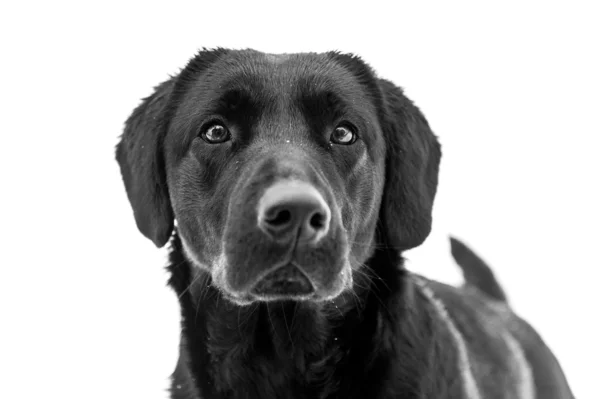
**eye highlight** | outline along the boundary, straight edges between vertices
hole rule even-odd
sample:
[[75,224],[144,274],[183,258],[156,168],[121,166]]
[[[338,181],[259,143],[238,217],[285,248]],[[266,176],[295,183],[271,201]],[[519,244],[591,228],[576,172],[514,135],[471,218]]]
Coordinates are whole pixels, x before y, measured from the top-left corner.
[[357,140],[357,136],[353,129],[346,125],[340,125],[335,128],[331,135],[330,140],[332,143],[342,145],[348,145],[352,144]]
[[223,124],[219,123],[211,123],[208,127],[204,129],[200,135],[202,139],[208,143],[213,144],[217,144],[225,142],[231,139],[231,134],[227,128]]

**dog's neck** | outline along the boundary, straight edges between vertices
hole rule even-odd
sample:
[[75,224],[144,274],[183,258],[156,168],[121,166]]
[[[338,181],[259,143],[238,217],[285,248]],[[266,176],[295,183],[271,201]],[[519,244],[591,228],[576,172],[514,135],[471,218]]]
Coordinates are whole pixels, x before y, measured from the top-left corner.
[[[211,284],[209,273],[196,270],[184,257],[179,238],[174,236],[170,257],[171,285],[178,294],[182,309],[182,337],[179,363],[173,376],[172,393],[174,398],[220,397],[235,398],[280,398],[381,397],[383,386],[388,394],[391,380],[397,380],[398,393],[407,398],[421,395],[421,386],[435,370],[431,362],[440,360],[427,353],[418,353],[423,349],[431,350],[437,340],[428,309],[414,290],[398,255],[376,252],[367,266],[390,265],[390,256],[397,256],[398,269],[378,271],[376,278],[364,278],[365,274],[360,274],[355,286],[357,290],[344,294],[331,303],[315,304],[311,302],[258,304],[241,307],[226,300]],[[392,367],[399,355],[406,358],[400,370]],[[415,312],[422,314],[415,318]]]

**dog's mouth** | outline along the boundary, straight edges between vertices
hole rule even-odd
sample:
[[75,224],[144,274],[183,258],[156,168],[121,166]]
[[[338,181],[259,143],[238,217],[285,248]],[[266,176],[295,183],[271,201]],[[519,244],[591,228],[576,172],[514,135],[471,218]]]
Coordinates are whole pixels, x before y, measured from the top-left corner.
[[302,271],[300,267],[291,262],[268,273],[259,280],[249,292],[257,299],[265,301],[267,300],[296,299],[309,299],[316,291],[315,285],[307,275]]
[[259,302],[303,301],[320,302],[334,299],[346,290],[351,289],[353,285],[352,270],[349,262],[344,260],[338,272],[325,279],[319,273],[311,275],[306,269],[292,261],[270,269],[263,274],[251,279],[253,281],[237,289],[233,288],[227,275],[232,271],[230,266],[221,267],[219,272],[213,268],[213,283],[220,290],[224,297],[235,304],[243,306]]

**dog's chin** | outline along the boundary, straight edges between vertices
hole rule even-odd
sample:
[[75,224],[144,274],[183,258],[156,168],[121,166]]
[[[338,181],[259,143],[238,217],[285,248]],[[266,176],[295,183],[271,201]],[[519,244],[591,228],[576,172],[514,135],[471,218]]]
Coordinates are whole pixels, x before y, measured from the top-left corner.
[[349,261],[346,260],[340,272],[334,277],[334,281],[326,285],[319,282],[313,282],[315,289],[313,292],[302,294],[289,294],[282,292],[275,294],[270,294],[258,293],[254,288],[257,282],[248,284],[248,288],[237,290],[233,289],[228,281],[227,274],[228,266],[220,260],[211,269],[212,281],[213,285],[220,291],[224,299],[238,306],[247,306],[259,303],[288,302],[295,302],[312,303],[317,304],[334,300],[343,293],[348,290],[352,290],[353,284],[352,270]]

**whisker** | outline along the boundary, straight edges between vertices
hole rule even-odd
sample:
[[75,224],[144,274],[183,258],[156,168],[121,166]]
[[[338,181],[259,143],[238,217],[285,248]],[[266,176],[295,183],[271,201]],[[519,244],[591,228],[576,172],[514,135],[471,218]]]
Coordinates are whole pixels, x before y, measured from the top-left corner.
[[376,249],[392,249],[399,250],[403,249],[402,247],[385,244],[376,242],[372,243],[367,243],[360,241],[352,240],[348,240],[348,244],[355,246],[364,247],[372,247]]
[[342,319],[344,315],[337,305],[336,305],[334,301],[332,301],[332,304],[334,307],[338,312],[341,318],[342,316]]
[[188,292],[196,281],[201,277],[203,277],[202,273],[198,273],[198,274],[190,283],[182,292],[178,297],[178,299],[181,299],[184,294]]
[[248,311],[248,315],[242,324],[245,324],[249,322],[251,318],[257,311],[259,307],[260,306],[253,304],[255,305],[251,305],[251,309],[249,313]]
[[351,296],[356,307],[359,308],[363,308],[364,306],[364,304],[360,297],[353,291],[351,292]]
[[[207,297],[207,292],[211,291],[211,294],[209,295],[213,296],[216,294],[218,294],[218,291],[214,290],[212,290],[212,291],[206,288],[203,292],[202,295],[204,297],[203,301],[205,299],[210,299],[210,297]],[[194,325],[197,325],[198,316],[199,312],[200,306],[196,306],[196,309],[194,321]]]
[[243,341],[243,335],[241,331],[240,315],[241,311],[241,307],[238,307],[237,316],[237,329],[240,337]]
[[277,337],[277,332],[275,328],[274,324],[272,320],[270,312],[269,303],[267,302],[266,304],[268,316],[270,323],[272,327],[273,332]]
[[299,305],[295,304],[292,318],[290,326],[293,330],[294,327],[294,324],[298,308],[298,306]]
[[[379,276],[373,272],[368,273],[362,269],[365,269],[370,270],[365,263],[361,263],[359,268],[358,268],[354,270],[353,271],[364,276],[370,280],[375,280],[375,279],[382,283],[385,287],[386,289],[390,290],[390,288],[386,281]],[[376,287],[372,287],[375,288],[376,290]],[[361,287],[364,288],[366,287]]]
[[284,305],[282,302],[281,306],[281,310],[283,315],[284,321],[285,326],[292,345],[292,351],[296,351],[295,350],[293,339],[290,330],[288,326],[286,317],[285,312]]
[[[368,279],[372,281],[372,280],[376,279],[384,285],[387,290],[391,290],[389,286],[381,277],[377,275],[372,271],[369,273],[360,269],[370,270],[365,263],[361,263],[359,268],[355,269],[354,272],[362,275]],[[387,312],[391,318],[391,313],[387,306],[386,306],[381,298],[378,294],[377,284],[371,286],[372,289],[370,291],[379,302],[382,306]],[[354,284],[364,289],[368,289],[370,287],[363,287],[355,281]]]

